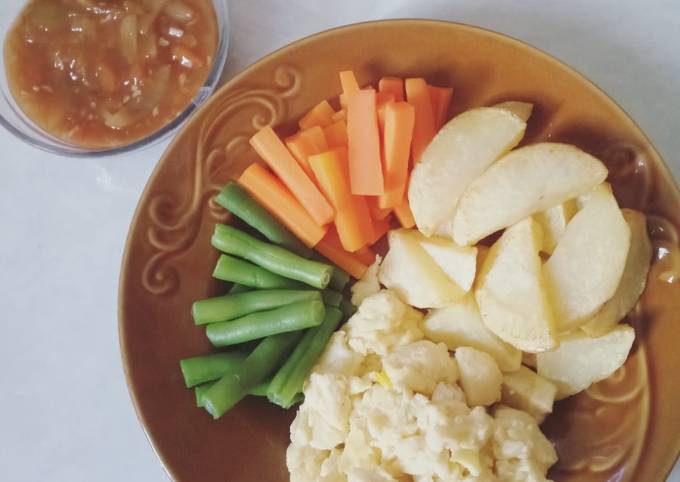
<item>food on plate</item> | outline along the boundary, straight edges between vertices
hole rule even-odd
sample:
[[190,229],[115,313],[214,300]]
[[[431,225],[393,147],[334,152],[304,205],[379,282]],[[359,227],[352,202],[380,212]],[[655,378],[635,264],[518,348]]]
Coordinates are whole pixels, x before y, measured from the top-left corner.
[[234,182],[230,182],[223,187],[216,198],[216,202],[249,225],[271,242],[284,247],[302,256],[307,257],[311,251],[297,238],[289,231],[281,225],[238,184]]
[[301,332],[295,331],[268,337],[261,341],[253,351],[247,356],[243,362],[227,372],[202,394],[201,405],[215,418],[220,418],[237,403],[245,397],[254,388],[272,374],[285,358],[294,348],[301,336]]
[[519,369],[522,358],[522,352],[499,338],[490,330],[486,326],[482,320],[476,300],[472,294],[468,294],[459,300],[443,308],[430,310],[424,319],[421,327],[427,338],[436,342],[442,342],[452,351],[460,347],[471,347],[491,355],[503,372],[511,372]]
[[[208,382],[194,387],[195,400],[197,408],[204,408],[203,397],[206,392],[212,387],[213,383]],[[266,397],[267,392],[270,381],[269,379],[256,385],[248,391],[247,395],[251,395],[257,397]],[[299,394],[296,401],[298,404],[302,399],[302,395]],[[225,371],[219,378],[224,375]]]
[[192,315],[196,325],[201,325],[229,321],[251,313],[274,309],[291,303],[321,299],[320,292],[311,290],[273,290],[261,290],[238,293],[232,293],[195,302],[192,307]]
[[435,128],[437,132],[445,123],[448,119],[448,113],[451,103],[453,92],[453,88],[449,87],[441,87],[428,85],[433,109]]
[[[555,450],[529,415],[500,405],[490,412],[483,406],[471,407],[465,400],[473,394],[459,378],[460,363],[450,356],[445,346],[425,339],[416,326],[422,316],[403,302],[389,290],[384,290],[365,299],[354,316],[333,336],[305,386],[305,397],[291,426],[291,442],[286,456],[292,482],[335,480],[377,480],[394,482],[402,480],[545,480],[546,471],[556,460]],[[500,371],[495,391],[493,397],[500,397]],[[475,365],[466,365],[474,378]],[[474,387],[482,393],[487,389],[474,383]]]
[[537,354],[537,373],[553,382],[557,387],[557,399],[561,399],[584,390],[594,383],[610,376],[623,365],[631,349],[635,336],[634,329],[626,324],[614,328],[606,334],[593,339],[583,332],[578,330],[561,338],[560,346],[554,350]]
[[228,225],[217,224],[211,239],[211,244],[222,252],[245,259],[275,274],[310,285],[319,289],[323,289],[327,287],[331,279],[333,268],[329,265],[301,257],[281,247],[261,241],[240,230]]
[[502,383],[502,391],[501,402],[504,404],[516,409],[521,410],[529,414],[540,424],[548,414],[552,413],[554,403],[557,391],[555,384],[523,365],[518,370],[510,373],[504,373]]
[[[234,283],[227,294],[193,303],[192,312],[196,325],[205,326],[207,337],[215,347],[241,346],[234,350],[181,360],[180,364],[187,387],[195,387],[196,406],[205,408],[214,418],[220,418],[246,395],[264,396],[286,408],[300,401],[302,386],[329,338],[343,317],[350,317],[354,310],[341,292],[349,282],[350,274],[325,262],[309,259],[314,253],[297,240],[263,207],[240,186],[230,182],[220,192],[217,201],[272,243],[265,242],[250,234],[230,226],[217,224],[211,240],[213,246],[226,253],[219,257],[213,277]],[[243,350],[243,343],[261,339],[253,350]],[[297,250],[298,254],[282,246]]]
[[218,260],[212,274],[214,278],[224,281],[235,283],[249,288],[270,289],[278,288],[281,289],[297,289],[304,285],[296,281],[278,275],[256,265],[232,256],[221,254]]
[[221,378],[228,370],[241,363],[246,357],[245,353],[238,351],[217,353],[180,360],[180,365],[183,377],[187,388],[191,388]]
[[554,250],[560,237],[566,229],[567,225],[578,209],[577,204],[575,199],[571,199],[533,215],[534,219],[540,224],[543,234],[543,241],[542,252],[551,255]]
[[347,148],[338,148],[333,150],[310,156],[308,162],[316,180],[325,196],[330,200],[335,211],[334,223],[341,244],[348,252],[357,252],[372,242],[374,234],[373,226],[364,222],[369,216],[369,208],[364,198],[352,195],[350,184]]
[[542,245],[542,235],[540,226],[531,217],[526,219],[506,229],[501,237],[491,248],[485,260],[477,281],[475,296],[485,325],[501,339],[524,351],[535,352],[551,349],[557,345],[556,323],[545,285],[539,252]]
[[347,115],[348,144],[349,156],[349,168],[352,192],[358,195],[380,195],[384,193],[384,178],[381,165],[380,140],[377,119],[376,92],[371,90],[359,90],[351,93],[345,92],[348,98]]
[[208,324],[206,328],[206,336],[215,347],[225,347],[265,338],[270,336],[293,331],[298,331],[318,326],[322,323],[327,309],[322,300],[321,294],[317,292],[317,299],[306,301],[295,302],[270,310],[254,312],[239,318],[227,321]]
[[626,361],[635,337],[634,328],[617,324],[634,306],[644,288],[652,252],[643,213],[621,209],[605,179],[608,171],[599,160],[569,144],[541,143],[518,148],[534,105],[516,100],[463,112],[446,124],[453,89],[429,85],[421,78],[383,77],[376,87],[362,86],[350,70],[339,74],[342,90],[337,111],[334,99],[321,101],[300,119],[298,131],[282,139],[272,127],[264,127],[250,141],[269,169],[256,162],[223,188],[216,200],[255,232],[217,223],[211,242],[221,252],[213,276],[234,283],[227,293],[193,303],[192,315],[214,346],[230,350],[180,361],[186,387],[194,388],[196,403],[218,419],[246,396],[264,396],[283,409],[298,406],[286,459],[292,482],[441,480],[500,481],[546,481],[547,470],[556,460],[555,450],[538,426],[553,410],[555,400],[576,394],[612,374]]
[[491,164],[518,144],[522,137],[526,128],[526,123],[517,116],[504,109],[492,108],[477,108],[462,113],[446,124],[438,133],[423,153],[420,161],[413,170],[408,190],[408,198],[418,229],[427,236],[437,233],[452,219],[459,199],[470,183],[485,171]]
[[8,85],[17,105],[36,125],[50,135],[66,143],[87,148],[105,148],[129,144],[148,136],[176,118],[196,97],[211,71],[218,44],[218,24],[211,0],[158,0],[103,2],[87,0],[30,0],[6,37],[4,53]]
[[473,406],[482,405],[487,407],[501,400],[501,384],[503,375],[495,361],[489,354],[471,347],[467,347],[463,346],[455,350],[455,357],[460,375],[460,380],[468,405]]
[[[446,346],[442,344],[435,344],[427,340],[420,340],[403,346],[395,346],[389,354],[382,359],[382,369],[381,377],[377,379],[378,383],[382,383],[389,386],[407,388],[416,392],[430,395],[435,391],[438,380],[457,381],[459,373],[456,362],[451,357]],[[429,376],[422,376],[425,372]]]
[[378,199],[379,205],[382,208],[393,208],[402,204],[406,190],[410,149],[415,119],[415,108],[407,102],[390,102],[385,107],[385,119],[383,139],[383,143],[385,178],[385,191]]
[[525,102],[517,101],[505,101],[507,102],[502,102],[495,105],[493,107],[506,110],[516,115],[526,123],[531,116],[533,109],[533,104]]
[[539,143],[514,150],[499,160],[469,185],[458,201],[452,226],[452,238],[460,245],[470,245],[499,230],[512,225],[533,214],[590,191],[606,179],[607,170],[601,161],[571,145],[555,143]]
[[414,163],[418,163],[421,159],[421,155],[432,140],[436,133],[436,122],[435,113],[432,103],[432,98],[430,89],[426,82],[423,78],[407,78],[404,83],[407,102],[414,107],[415,115],[415,120],[413,128],[411,147],[412,158]]
[[615,293],[581,328],[591,337],[604,335],[628,314],[634,307],[645,288],[652,255],[652,246],[647,231],[645,216],[640,212],[629,209],[622,209],[623,216],[627,223],[631,233],[629,249],[622,277]]
[[476,267],[477,247],[462,247],[458,246],[449,239],[437,236],[427,237],[416,231],[412,231],[412,234],[421,248],[427,253],[456,285],[464,291],[469,292],[476,276]]
[[254,163],[243,172],[239,179],[239,185],[245,189],[250,195],[278,221],[291,231],[308,247],[313,247],[325,236],[327,229],[317,224],[311,216],[283,183],[270,172],[259,164]]
[[411,305],[420,308],[437,308],[445,306],[464,296],[465,292],[452,280],[446,274],[432,257],[418,243],[415,233],[404,229],[391,231],[389,235],[389,249],[379,269],[379,279],[382,284],[398,293],[401,297]]
[[308,330],[289,358],[279,370],[268,385],[266,396],[271,402],[284,408],[288,408],[299,401],[298,397],[309,374],[314,365],[324,350],[330,338],[340,322],[343,315],[339,309],[329,308],[325,313],[323,321],[318,327]]
[[360,259],[360,255],[345,250],[337,233],[334,229],[328,229],[326,235],[314,247],[316,251],[350,274],[354,278],[358,279],[363,276],[368,267],[366,263]]
[[278,177],[300,202],[316,223],[322,226],[331,221],[334,217],[333,208],[293,156],[271,127],[267,126],[256,133],[250,140],[250,144],[257,153],[267,164]]
[[352,304],[356,306],[360,305],[363,300],[372,295],[378,292],[381,288],[378,276],[378,272],[382,259],[379,255],[375,261],[365,272],[362,277],[356,280],[352,286],[351,293],[352,291],[351,300]]
[[608,185],[602,184],[590,193],[588,201],[574,216],[567,226],[552,254],[543,267],[543,272],[560,332],[567,332],[580,327],[608,300],[614,295],[621,281],[630,245],[630,230]]

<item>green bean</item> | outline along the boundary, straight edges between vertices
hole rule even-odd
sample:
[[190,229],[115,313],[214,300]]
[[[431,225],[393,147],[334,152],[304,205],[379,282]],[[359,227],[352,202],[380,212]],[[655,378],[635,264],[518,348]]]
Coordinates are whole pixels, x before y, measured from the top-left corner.
[[228,346],[262,338],[277,334],[300,330],[320,325],[323,321],[326,310],[317,291],[318,300],[302,301],[283,306],[272,310],[253,313],[234,320],[207,325],[206,334],[208,338],[214,346],[219,347]]
[[332,273],[330,284],[329,282],[329,287],[337,291],[341,292],[345,287],[350,280],[350,276],[347,272],[336,266],[334,266],[333,275]]
[[268,387],[271,380],[264,380],[266,381],[260,383],[254,387],[249,391],[249,395],[256,396],[265,397],[267,393]]
[[227,293],[231,294],[235,294],[247,292],[252,291],[252,289],[253,288],[235,283],[234,283]]
[[303,257],[309,257],[312,251],[282,225],[262,207],[242,188],[233,180],[223,187],[216,199],[218,203],[264,236],[271,242],[284,247]]
[[324,303],[328,306],[339,307],[341,302],[343,299],[343,295],[336,291],[327,289],[320,292]]
[[237,351],[224,352],[184,359],[180,361],[180,366],[186,386],[189,388],[210,381],[217,380],[229,369],[241,363],[245,360],[247,354]]
[[338,292],[342,292],[351,279],[350,275],[340,267],[336,266],[326,258],[317,252],[312,253],[312,259],[318,261],[322,263],[329,264],[333,265],[334,270],[333,271],[330,282],[328,287]]
[[330,265],[305,259],[283,248],[259,240],[242,231],[227,225],[217,224],[211,240],[213,246],[221,251],[231,255],[243,258],[271,272],[281,276],[302,282],[319,289],[325,289],[330,281],[334,268]]
[[215,419],[219,418],[247,395],[248,392],[272,374],[294,347],[301,336],[301,332],[289,332],[269,337],[261,341],[258,345],[242,364],[227,373],[203,394],[202,401],[205,408]]
[[[194,387],[196,403],[197,407],[203,407],[202,398],[205,393],[210,389],[215,382],[208,382]],[[270,379],[260,383],[253,388],[248,392],[248,395],[256,396],[261,397],[265,397],[267,392]]]
[[[219,322],[229,321],[248,314],[265,310],[269,310],[300,301],[320,300],[322,295],[318,291],[302,290],[256,290],[243,293],[225,295],[195,302],[192,308],[192,314],[196,325],[200,325]],[[323,295],[332,297],[335,295]]]
[[302,391],[304,384],[312,369],[323,352],[332,334],[336,329],[342,317],[342,312],[330,306],[327,310],[322,324],[305,332],[304,336],[288,359],[278,371],[270,383],[267,396],[270,401],[284,408],[289,408],[294,402],[296,395]]
[[356,313],[356,308],[349,300],[345,299],[344,298],[341,302],[339,307],[343,314],[343,315],[346,319],[351,317],[352,316]]
[[270,272],[265,269],[243,260],[227,255],[221,255],[213,272],[213,277],[221,280],[233,282],[242,285],[254,288],[264,289],[271,288],[280,288],[295,289],[307,286],[302,284]]

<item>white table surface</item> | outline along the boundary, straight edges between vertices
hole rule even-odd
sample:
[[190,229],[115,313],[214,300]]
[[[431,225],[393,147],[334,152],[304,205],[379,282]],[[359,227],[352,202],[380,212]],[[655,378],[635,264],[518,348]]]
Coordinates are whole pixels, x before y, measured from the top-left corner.
[[[125,238],[138,197],[165,145],[139,153],[97,160],[78,160],[55,157],[29,147],[0,130],[0,222],[0,297],[4,320],[0,346],[0,480],[10,482],[60,481],[75,482],[163,481],[168,479],[139,426],[128,394],[120,359],[117,329],[117,282]],[[486,27],[525,40],[574,66],[603,88],[635,118],[680,177],[680,2],[676,0],[634,1],[616,0],[526,0],[509,2],[502,0],[349,0],[326,2],[315,0],[231,0],[232,33],[227,72],[229,78],[261,56],[293,40],[338,25],[378,18],[411,17],[447,19]],[[680,469],[669,480],[680,482]]]

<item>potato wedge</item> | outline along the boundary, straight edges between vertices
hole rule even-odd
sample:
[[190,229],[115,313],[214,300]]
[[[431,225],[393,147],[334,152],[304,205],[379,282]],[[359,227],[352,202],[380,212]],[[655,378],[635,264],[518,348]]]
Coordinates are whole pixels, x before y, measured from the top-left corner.
[[454,302],[464,296],[465,292],[455,284],[416,241],[409,230],[396,230],[389,233],[389,250],[380,267],[378,274],[380,282],[385,286],[395,291],[403,301],[415,307],[422,308],[438,308]]
[[425,250],[439,267],[446,273],[448,277],[460,287],[464,291],[469,292],[476,276],[476,267],[477,247],[458,247],[451,239],[434,236],[429,238],[424,236],[418,230],[412,230],[411,232],[419,246]]
[[434,234],[441,225],[452,218],[458,199],[472,181],[485,171],[491,164],[518,144],[524,134],[526,123],[508,110],[484,107],[463,112],[447,123],[438,133],[423,153],[420,161],[415,167],[412,173],[408,191],[409,202],[419,230],[427,236]]
[[575,198],[570,200],[537,213],[533,216],[537,222],[541,225],[543,234],[543,242],[542,253],[552,254],[560,237],[565,230],[567,225],[571,219],[576,213],[578,209]]
[[627,223],[631,233],[630,246],[621,279],[617,289],[612,298],[605,303],[592,318],[581,327],[589,336],[594,337],[603,335],[611,329],[631,311],[645,288],[652,257],[652,246],[647,232],[645,215],[640,212],[629,209],[621,209],[623,216]]
[[486,406],[491,405],[500,400],[501,396],[501,392],[502,374],[493,358],[488,354],[470,347],[461,347],[456,350],[454,355],[457,363],[460,375],[460,380],[468,405],[473,406]]
[[525,122],[528,122],[533,110],[533,105],[534,104],[520,101],[505,101],[507,102],[502,102],[495,105],[493,107],[506,110],[516,115]]
[[471,293],[460,300],[446,307],[430,311],[423,321],[421,327],[427,338],[436,342],[443,342],[452,351],[463,346],[468,346],[487,353],[492,356],[502,372],[511,372],[519,369],[521,362],[521,352],[499,338],[484,325],[475,298]]
[[490,249],[476,283],[475,296],[485,325],[501,339],[519,349],[530,352],[548,350],[556,346],[555,323],[544,285],[539,252],[541,248],[541,235],[540,227],[532,218],[528,218],[507,229],[501,237]]
[[606,178],[607,170],[599,160],[571,145],[555,143],[541,143],[517,149],[506,155],[470,184],[458,202],[452,225],[452,239],[461,246],[475,244],[481,239],[497,231],[514,224],[527,217],[591,190]]
[[543,271],[551,302],[555,311],[559,332],[566,332],[579,328],[592,316],[614,295],[621,280],[630,244],[630,230],[608,185],[603,183],[591,192],[589,200],[570,222],[561,237],[553,253],[544,266]]
[[557,391],[555,384],[526,367],[522,365],[518,371],[504,374],[502,384],[502,391],[501,402],[506,405],[526,412],[536,419],[537,423],[541,423],[547,414],[551,413]]
[[620,325],[601,337],[592,338],[581,331],[574,332],[561,339],[560,346],[555,350],[537,354],[537,370],[538,374],[552,381],[558,387],[557,399],[561,399],[575,394],[587,388],[593,383],[607,378],[623,365],[627,358],[635,337],[634,329],[628,325]]

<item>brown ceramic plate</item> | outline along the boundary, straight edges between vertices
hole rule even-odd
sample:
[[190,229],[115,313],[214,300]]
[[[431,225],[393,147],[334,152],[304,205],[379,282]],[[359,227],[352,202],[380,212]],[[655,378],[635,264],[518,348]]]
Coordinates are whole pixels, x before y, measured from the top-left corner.
[[175,480],[184,482],[237,481],[288,481],[284,455],[288,440],[288,426],[293,416],[259,399],[247,399],[216,423],[195,405],[193,392],[184,387],[178,366],[179,359],[211,352],[203,330],[194,326],[189,312],[192,301],[218,293],[223,288],[209,276],[218,254],[208,243],[214,223],[228,218],[211,200],[218,187],[255,159],[246,139],[266,123],[288,131],[302,114],[320,100],[336,96],[340,90],[337,71],[353,68],[361,83],[375,83],[382,75],[423,76],[435,84],[454,86],[453,113],[509,99],[527,100],[536,104],[524,143],[549,140],[573,143],[602,159],[610,168],[610,179],[622,206],[640,209],[648,214],[650,231],[661,259],[655,262],[645,295],[630,319],[638,331],[638,342],[627,364],[612,377],[574,398],[558,404],[554,414],[544,425],[562,458],[550,474],[556,481],[663,481],[680,451],[680,378],[677,374],[680,301],[677,242],[680,223],[680,195],[663,161],[636,124],[602,91],[570,68],[528,45],[495,33],[459,24],[417,20],[401,20],[359,24],[328,31],[302,40],[269,55],[230,81],[191,119],[161,159],[142,196],[129,235],[120,283],[120,342],[129,386],[138,415],[167,471]]

